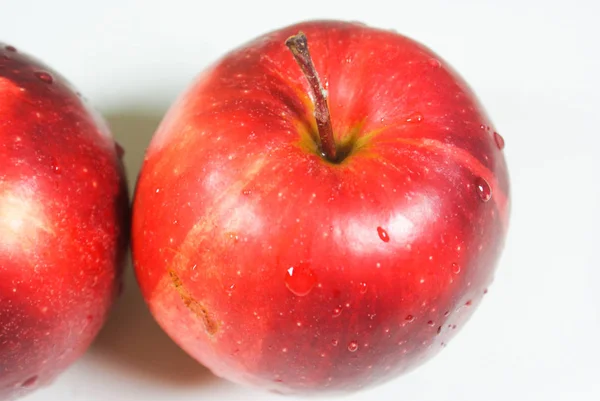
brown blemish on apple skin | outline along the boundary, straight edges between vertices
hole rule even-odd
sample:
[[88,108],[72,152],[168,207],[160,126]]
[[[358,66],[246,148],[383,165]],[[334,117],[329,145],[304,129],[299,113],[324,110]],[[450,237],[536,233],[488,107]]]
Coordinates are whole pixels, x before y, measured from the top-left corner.
[[191,296],[183,284],[181,280],[175,271],[169,269],[169,275],[173,284],[173,285],[187,308],[203,322],[206,331],[208,335],[213,336],[219,331],[219,324],[211,315],[206,307]]

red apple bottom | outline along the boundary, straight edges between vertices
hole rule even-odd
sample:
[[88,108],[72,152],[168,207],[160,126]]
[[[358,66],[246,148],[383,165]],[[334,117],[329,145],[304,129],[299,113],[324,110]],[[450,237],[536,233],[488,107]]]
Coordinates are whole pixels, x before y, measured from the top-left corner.
[[[170,276],[162,280],[150,297],[150,307],[161,326],[188,353],[207,366],[217,375],[241,384],[257,386],[282,393],[321,391],[343,392],[352,391],[389,380],[420,365],[443,349],[473,313],[491,281],[495,255],[488,253],[471,261],[463,260],[466,268],[450,262],[439,265],[428,255],[417,261],[393,263],[384,258],[367,262],[370,268],[359,269],[360,259],[348,264],[343,281],[315,267],[317,279],[312,290],[302,296],[294,295],[284,274],[261,272],[265,276],[244,277],[242,261],[235,257],[235,244],[230,251],[212,260],[218,265],[228,259],[231,273],[204,277],[193,274],[193,269],[179,270],[181,266],[196,263],[182,254],[175,258]],[[420,264],[437,267],[422,276],[413,268]],[[186,283],[193,284],[196,294],[205,294],[204,301],[194,298],[187,290]],[[491,232],[470,245],[477,249],[495,233]],[[381,242],[382,246],[393,246],[393,238],[391,244]]]

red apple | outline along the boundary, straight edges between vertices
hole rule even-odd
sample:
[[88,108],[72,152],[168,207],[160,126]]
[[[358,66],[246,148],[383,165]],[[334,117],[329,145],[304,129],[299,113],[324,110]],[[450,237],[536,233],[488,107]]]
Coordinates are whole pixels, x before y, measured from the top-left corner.
[[[201,75],[170,111],[152,141],[138,183],[134,206],[133,247],[136,273],[144,295],[157,321],[184,350],[223,378],[280,392],[349,391],[396,377],[437,354],[471,315],[490,283],[505,239],[509,211],[507,170],[502,152],[503,142],[467,84],[431,50],[403,36],[352,22],[304,22],[263,36],[230,53]],[[307,34],[310,56],[303,35],[286,39],[300,31]]]
[[100,329],[118,290],[128,237],[128,202],[123,170],[115,144],[106,126],[61,76],[43,64],[9,46],[0,43],[0,400],[16,397],[50,381],[84,352]]

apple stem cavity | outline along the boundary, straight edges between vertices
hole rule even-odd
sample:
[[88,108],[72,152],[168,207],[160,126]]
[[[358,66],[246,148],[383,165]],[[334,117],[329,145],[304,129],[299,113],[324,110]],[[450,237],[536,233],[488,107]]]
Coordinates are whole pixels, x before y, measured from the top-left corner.
[[314,99],[315,110],[314,114],[317,124],[320,141],[320,149],[324,158],[333,163],[339,162],[331,121],[330,113],[327,102],[327,94],[322,85],[309,52],[307,38],[303,31],[288,38],[285,43],[292,53],[297,63],[300,67],[308,82]]

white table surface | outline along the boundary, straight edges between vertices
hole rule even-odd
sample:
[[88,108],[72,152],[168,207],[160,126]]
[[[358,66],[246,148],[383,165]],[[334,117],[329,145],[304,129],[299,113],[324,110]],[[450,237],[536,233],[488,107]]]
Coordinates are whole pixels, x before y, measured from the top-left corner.
[[[393,28],[427,44],[455,66],[478,93],[506,141],[506,152],[512,180],[513,208],[508,243],[493,287],[473,319],[443,353],[420,369],[386,385],[351,396],[347,400],[463,401],[514,400],[600,400],[599,370],[600,350],[600,137],[600,45],[599,2],[592,0],[536,0],[340,1],[308,0],[248,1],[38,0],[0,0],[0,39],[42,59],[69,78],[107,117],[120,141],[125,145],[131,178],[137,174],[145,145],[169,104],[205,66],[230,49],[266,31],[304,19],[337,18],[362,21],[378,27]],[[278,400],[283,398],[256,390],[248,390],[216,378],[177,348],[152,320],[129,273],[128,286],[111,319],[87,354],[49,387],[27,397],[26,401]]]

